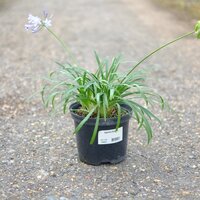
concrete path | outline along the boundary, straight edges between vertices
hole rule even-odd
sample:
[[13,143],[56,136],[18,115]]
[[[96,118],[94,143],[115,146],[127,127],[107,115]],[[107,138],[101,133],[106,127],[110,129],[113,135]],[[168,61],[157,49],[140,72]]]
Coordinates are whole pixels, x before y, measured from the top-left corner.
[[57,67],[52,61],[56,60],[63,61],[67,59],[59,46],[46,31],[34,35],[24,32],[24,26],[28,12],[38,16],[44,8],[49,10],[54,15],[52,28],[68,42],[82,64],[88,69],[95,70],[93,50],[97,50],[101,56],[107,56],[111,57],[121,52],[127,60],[137,60],[146,53],[178,35],[191,31],[193,27],[175,16],[169,12],[157,8],[149,0],[98,0],[48,1],[44,2],[39,0],[29,1],[25,0],[7,1],[0,0],[0,152],[0,200],[67,200],[114,199],[118,200],[147,199],[180,199],[191,200],[200,199],[200,99],[200,42],[192,38],[188,38],[154,56],[150,61],[141,67],[150,68],[154,67],[149,83],[168,99],[175,113],[158,113],[163,120],[163,127],[154,126],[155,132],[153,142],[147,147],[146,138],[144,131],[136,132],[136,123],[131,124],[129,137],[128,156],[125,162],[115,165],[104,165],[99,167],[89,166],[79,162],[77,152],[75,139],[72,134],[73,128],[73,122],[69,116],[50,117],[43,108],[39,96],[29,102],[25,100],[41,87],[41,78]]

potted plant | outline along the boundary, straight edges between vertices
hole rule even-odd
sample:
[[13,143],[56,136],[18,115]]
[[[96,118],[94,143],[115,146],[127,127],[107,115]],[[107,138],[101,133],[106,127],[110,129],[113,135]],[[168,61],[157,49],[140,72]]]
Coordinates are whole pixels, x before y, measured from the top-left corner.
[[86,163],[94,165],[99,165],[103,163],[117,163],[123,160],[126,155],[129,121],[131,117],[138,123],[138,128],[144,128],[147,134],[148,144],[152,138],[152,133],[151,120],[153,119],[160,122],[159,118],[150,111],[151,106],[160,105],[161,109],[166,108],[166,102],[160,95],[156,93],[145,84],[145,74],[144,70],[138,69],[139,65],[160,50],[171,44],[188,36],[195,35],[200,39],[200,20],[196,23],[195,30],[179,37],[172,41],[165,44],[147,55],[137,63],[126,73],[121,73],[119,68],[122,63],[121,56],[114,57],[110,63],[107,59],[101,59],[95,51],[95,57],[97,64],[97,71],[93,73],[78,65],[75,58],[65,43],[49,28],[51,25],[51,20],[46,12],[44,12],[44,19],[29,15],[28,22],[24,27],[34,33],[39,31],[44,28],[50,32],[60,43],[67,52],[70,57],[71,62],[63,64],[57,63],[60,68],[50,74],[41,92],[43,101],[45,107],[49,107],[53,110],[61,108],[65,114],[69,108],[70,112],[75,124],[75,129],[74,133],[76,134],[78,151],[80,160]]

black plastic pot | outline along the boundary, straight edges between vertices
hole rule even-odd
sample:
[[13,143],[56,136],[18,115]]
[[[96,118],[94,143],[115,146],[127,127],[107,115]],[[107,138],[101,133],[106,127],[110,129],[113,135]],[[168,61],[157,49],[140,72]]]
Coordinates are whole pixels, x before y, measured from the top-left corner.
[[[90,118],[80,130],[76,135],[79,158],[82,162],[93,165],[98,165],[102,164],[109,163],[113,164],[118,163],[124,160],[126,156],[128,134],[129,120],[131,116],[131,108],[127,105],[121,105],[122,108],[128,111],[128,114],[122,116],[121,121],[118,131],[119,132],[115,132],[117,122],[117,118],[107,118],[106,122],[104,119],[100,119],[98,131],[94,144],[90,144],[90,140],[95,126],[96,118]],[[72,118],[74,119],[75,127],[77,127],[79,123],[83,120],[83,117],[78,115],[71,110],[76,109],[81,105],[77,103],[75,103],[70,106],[70,110]]]

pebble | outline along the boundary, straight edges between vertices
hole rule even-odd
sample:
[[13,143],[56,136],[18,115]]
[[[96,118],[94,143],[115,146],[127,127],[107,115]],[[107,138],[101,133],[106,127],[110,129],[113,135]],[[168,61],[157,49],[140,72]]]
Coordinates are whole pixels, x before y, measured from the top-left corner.
[[196,169],[198,167],[195,165],[190,166],[191,168]]
[[43,179],[42,180],[46,179],[49,174],[48,172],[42,169],[42,170],[39,171],[37,175],[38,180],[39,179]]
[[55,177],[56,177],[56,173],[53,171],[51,171],[50,174],[50,176]]
[[105,199],[109,197],[109,193],[103,192],[101,195],[102,198]]
[[147,171],[143,168],[139,168],[140,172],[144,172]]
[[103,175],[102,180],[105,181],[107,180],[107,175]]
[[189,158],[192,159],[196,159],[196,156],[194,155],[190,155]]
[[155,178],[153,182],[157,184],[161,183],[161,180],[157,179],[156,180]]

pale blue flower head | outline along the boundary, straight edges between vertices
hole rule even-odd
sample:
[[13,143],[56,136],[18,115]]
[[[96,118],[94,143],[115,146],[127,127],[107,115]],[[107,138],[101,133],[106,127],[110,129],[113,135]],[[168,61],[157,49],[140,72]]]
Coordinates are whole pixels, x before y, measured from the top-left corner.
[[48,14],[45,10],[44,12],[44,18],[43,20],[40,18],[36,16],[34,16],[31,14],[29,14],[28,18],[28,22],[29,23],[25,24],[25,29],[34,33],[38,32],[39,31],[44,27],[48,27],[52,26],[51,21],[52,20],[48,19]]

